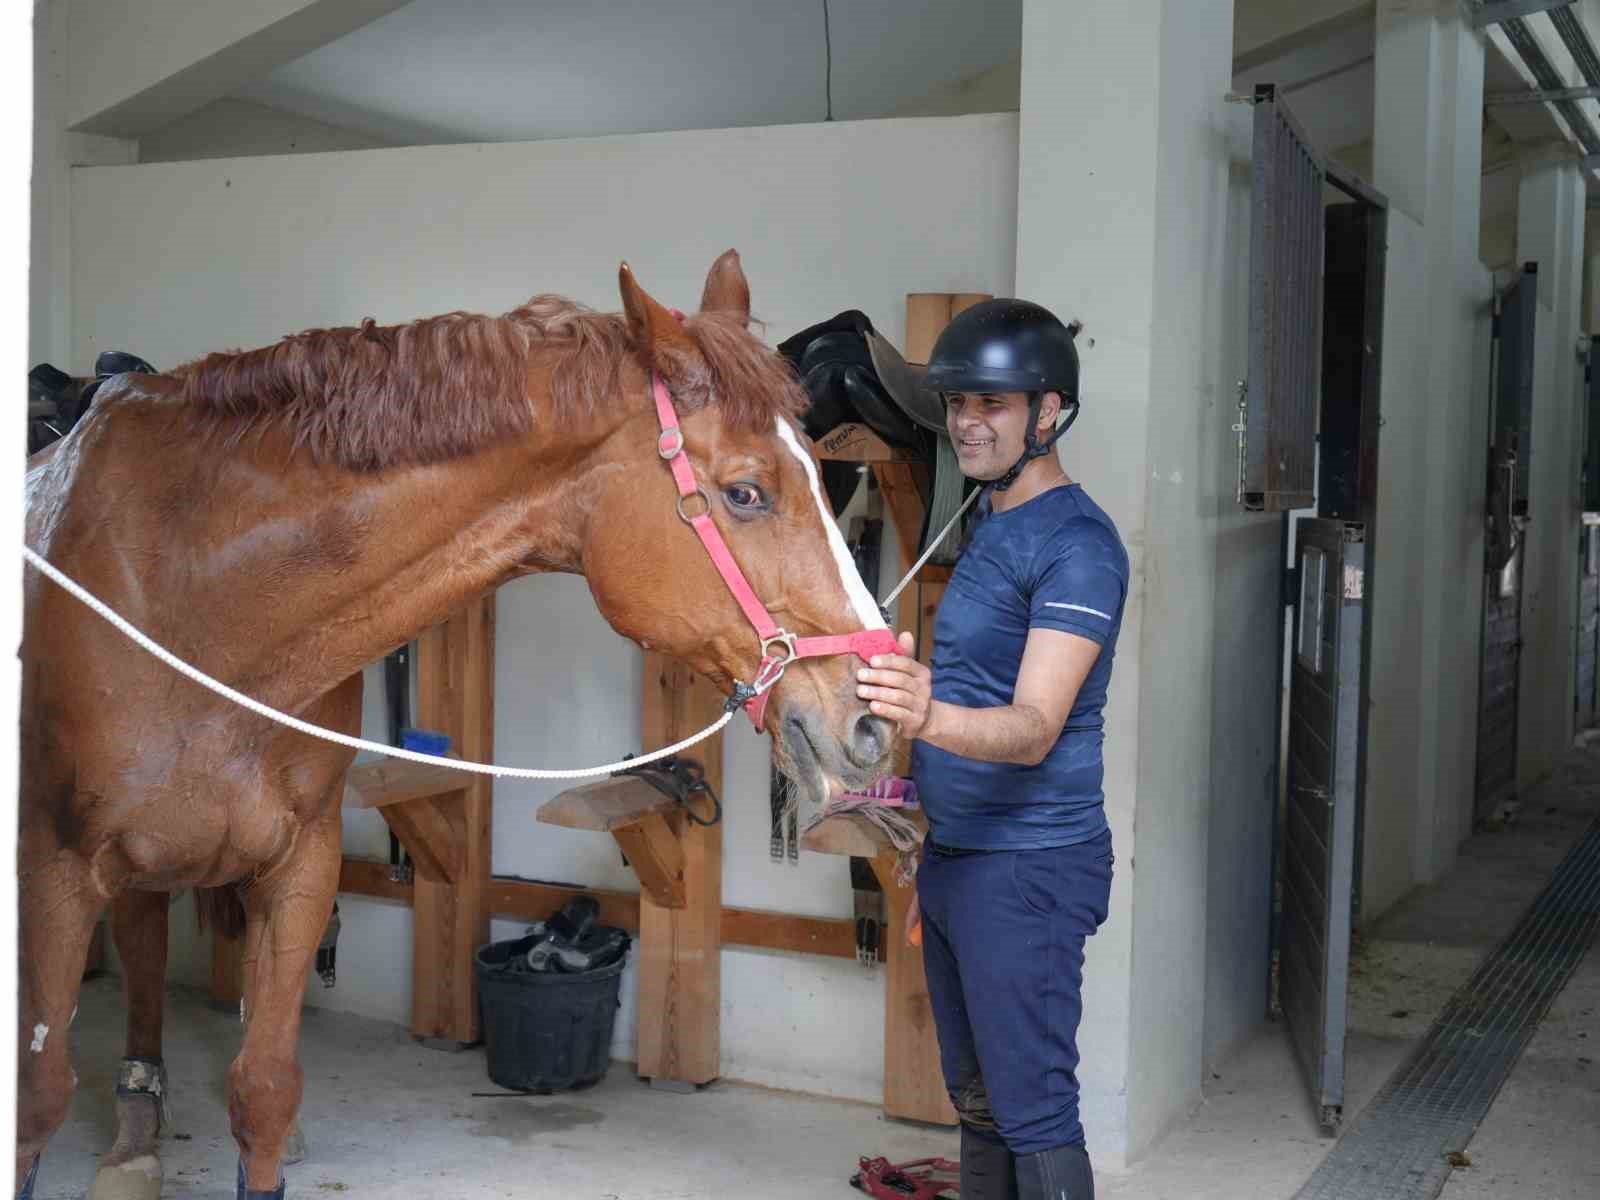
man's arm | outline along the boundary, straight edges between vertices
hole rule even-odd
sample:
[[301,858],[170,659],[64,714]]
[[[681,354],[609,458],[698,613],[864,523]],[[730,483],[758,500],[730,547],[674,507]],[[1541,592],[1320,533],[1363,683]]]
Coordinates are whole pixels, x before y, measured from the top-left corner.
[[969,708],[932,700],[932,672],[914,658],[914,640],[908,632],[900,634],[901,655],[874,656],[868,668],[858,672],[858,696],[869,701],[871,712],[895,721],[904,736],[916,738],[960,756],[977,760],[1034,765],[1042,761],[1057,741],[1083,683],[1099,655],[1100,645],[1092,639],[1063,631],[1036,627],[1029,631],[1011,705],[988,708]]

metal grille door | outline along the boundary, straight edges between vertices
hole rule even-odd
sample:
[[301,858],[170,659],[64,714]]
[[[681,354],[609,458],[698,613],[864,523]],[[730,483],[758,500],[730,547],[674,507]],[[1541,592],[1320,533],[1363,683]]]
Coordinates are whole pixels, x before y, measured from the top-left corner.
[[1518,545],[1503,569],[1486,574],[1480,688],[1475,814],[1481,820],[1492,818],[1500,804],[1514,797],[1516,788],[1518,701],[1521,639],[1520,630],[1522,550]]
[[1536,266],[1527,263],[1518,279],[1501,295],[1495,321],[1494,407],[1486,520],[1485,587],[1483,610],[1475,806],[1476,819],[1489,820],[1516,793],[1522,598],[1522,523],[1526,515],[1528,468],[1532,447],[1532,398],[1537,282]]
[[1511,501],[1514,515],[1526,516],[1533,454],[1533,394],[1537,300],[1537,265],[1529,263],[1501,296],[1500,309],[1495,319],[1496,365],[1493,444],[1496,459],[1514,463]]
[[1357,821],[1361,792],[1360,714],[1362,645],[1365,598],[1365,526],[1336,520],[1303,518],[1296,524],[1297,591],[1291,680],[1287,809],[1282,832],[1279,1000],[1293,1041],[1305,1067],[1322,1125],[1336,1128],[1343,1111],[1347,988]]
[[1252,212],[1249,335],[1249,375],[1244,400],[1240,501],[1247,508],[1275,512],[1311,506],[1314,494],[1319,382],[1322,360],[1325,164],[1272,88],[1263,86],[1256,93],[1252,158]]

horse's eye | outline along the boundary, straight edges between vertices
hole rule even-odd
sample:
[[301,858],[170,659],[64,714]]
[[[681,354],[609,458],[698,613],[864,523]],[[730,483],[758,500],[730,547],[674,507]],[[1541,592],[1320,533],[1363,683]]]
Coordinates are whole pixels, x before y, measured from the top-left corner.
[[739,482],[727,486],[724,490],[724,496],[732,507],[737,511],[748,513],[754,513],[766,510],[770,507],[768,499],[760,487],[748,482]]

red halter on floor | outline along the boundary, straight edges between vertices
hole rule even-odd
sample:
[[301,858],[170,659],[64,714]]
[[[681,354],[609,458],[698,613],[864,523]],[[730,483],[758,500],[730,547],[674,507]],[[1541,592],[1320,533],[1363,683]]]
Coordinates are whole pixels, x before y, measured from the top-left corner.
[[[684,440],[670,394],[658,373],[652,372],[652,389],[661,430],[657,450],[670,467],[679,492],[678,515],[694,529],[733,596],[753,626],[761,642],[762,660],[751,684],[737,683],[728,703],[729,712],[742,703],[757,730],[762,732],[768,695],[789,664],[799,659],[853,653],[865,660],[876,654],[899,653],[896,638],[889,629],[865,630],[846,635],[798,637],[780,628],[752,590],[712,519],[710,497],[699,487],[684,449]],[[700,502],[699,512],[690,515],[684,505],[696,497]]]

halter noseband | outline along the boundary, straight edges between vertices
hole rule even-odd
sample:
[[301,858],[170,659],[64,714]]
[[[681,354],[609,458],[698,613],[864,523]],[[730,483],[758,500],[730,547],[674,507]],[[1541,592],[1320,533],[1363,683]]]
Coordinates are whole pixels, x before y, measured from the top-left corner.
[[897,639],[888,628],[865,630],[846,635],[798,637],[778,626],[747,581],[711,517],[711,499],[698,484],[684,448],[684,439],[671,397],[658,372],[652,371],[652,389],[661,432],[658,439],[658,452],[669,465],[678,490],[677,510],[679,517],[693,528],[725,583],[760,639],[762,658],[752,683],[738,682],[724,708],[731,713],[742,704],[758,732],[763,731],[767,696],[790,664],[800,659],[853,653],[865,660],[873,655],[898,653]]

